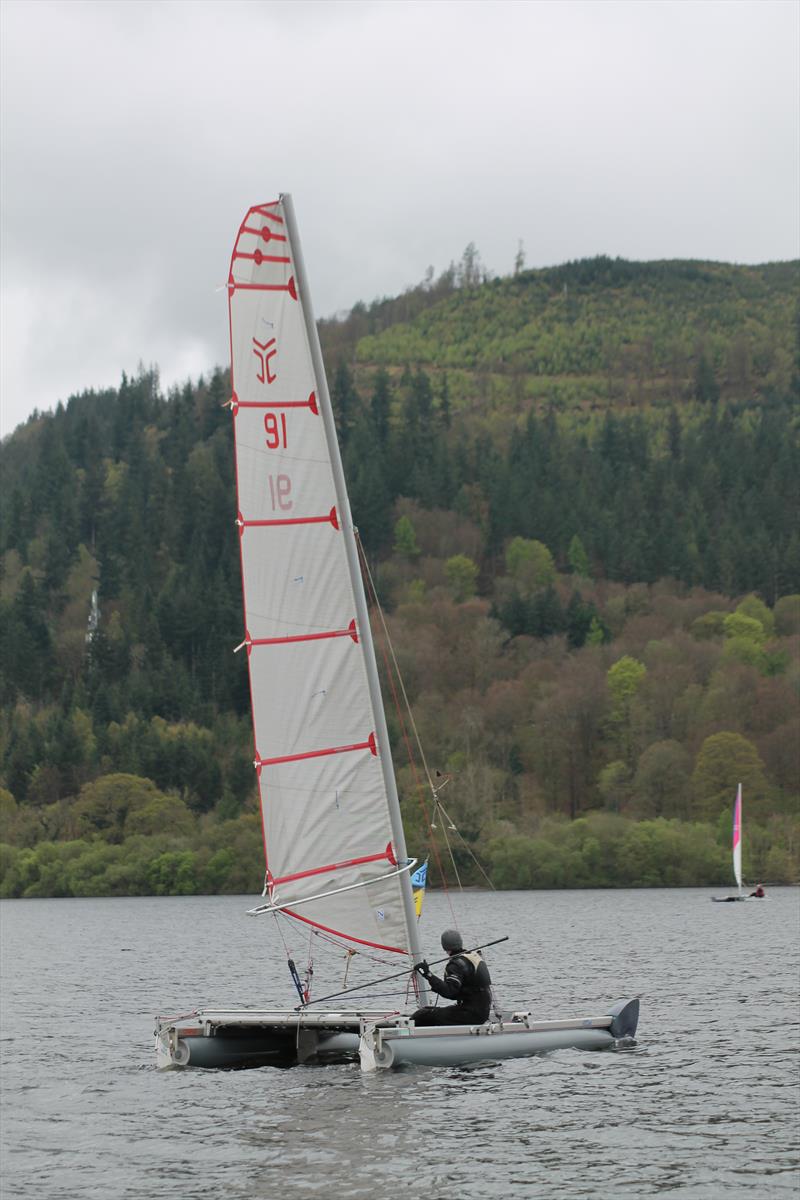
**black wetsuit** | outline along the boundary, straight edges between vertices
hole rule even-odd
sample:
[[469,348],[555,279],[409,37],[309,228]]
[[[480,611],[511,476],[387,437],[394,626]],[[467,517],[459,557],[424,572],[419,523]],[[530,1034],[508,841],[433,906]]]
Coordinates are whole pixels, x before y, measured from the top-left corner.
[[443,980],[431,974],[427,981],[432,991],[447,999],[456,1000],[454,1005],[422,1008],[414,1014],[413,1019],[416,1025],[481,1024],[487,1021],[490,1013],[492,1000],[490,975],[486,965],[477,953],[471,954],[458,953],[451,956],[446,964]]

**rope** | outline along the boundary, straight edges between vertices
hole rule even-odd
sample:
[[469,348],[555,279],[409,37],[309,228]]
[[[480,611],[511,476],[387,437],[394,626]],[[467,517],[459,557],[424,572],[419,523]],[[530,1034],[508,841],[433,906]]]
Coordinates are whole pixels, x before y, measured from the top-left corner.
[[457,834],[463,846],[470,855],[474,863],[483,876],[491,890],[496,890],[490,878],[469,844],[465,839],[437,798],[437,803],[439,810],[443,815],[446,821],[448,821],[451,829]]
[[361,948],[357,949],[348,945],[344,942],[322,931],[316,929],[312,931],[313,935],[323,943],[327,942],[337,950],[337,958],[342,950],[354,956],[357,955],[383,965],[395,960]]
[[[429,826],[431,830],[439,810],[458,836],[462,844],[491,889],[496,890],[491,880],[469,844],[465,840],[439,799],[439,793],[450,780],[451,776],[446,776],[437,788],[434,783],[425,756],[421,741],[404,685],[392,642],[365,555],[359,537],[358,544],[372,597],[380,619],[386,643],[389,649],[395,670],[427,780],[434,802],[434,810]],[[463,890],[451,848],[443,827],[443,833],[459,888]],[[402,726],[402,715],[397,704],[398,716]]]
[[[463,891],[463,888],[458,870],[455,861],[454,855],[448,838],[446,826],[442,823],[442,833],[450,860],[456,879],[459,891]],[[438,805],[440,811],[444,812],[442,806]],[[453,829],[456,829],[453,824]]]
[[[356,530],[356,538],[360,560],[373,602],[378,614],[383,634],[381,649],[403,738],[414,778],[424,819],[428,829],[429,841],[438,869],[454,925],[458,925],[433,831],[433,825],[439,812],[454,831],[491,889],[496,890],[485,869],[441,803],[439,793],[451,779],[449,775],[436,787],[432,779],[389,632],[360,536]],[[394,683],[395,674],[397,679],[433,800],[433,816],[429,818],[423,789],[417,775],[415,759],[408,738],[401,708]],[[442,823],[442,834],[459,890],[463,893],[463,887],[445,824]],[[388,646],[395,672],[390,669],[385,647]],[[498,1000],[492,987],[492,1003],[496,1009]]]
[[283,935],[283,931],[278,919],[282,914],[275,912],[273,915],[275,922],[275,927],[277,928],[287,959],[292,957],[291,952]]

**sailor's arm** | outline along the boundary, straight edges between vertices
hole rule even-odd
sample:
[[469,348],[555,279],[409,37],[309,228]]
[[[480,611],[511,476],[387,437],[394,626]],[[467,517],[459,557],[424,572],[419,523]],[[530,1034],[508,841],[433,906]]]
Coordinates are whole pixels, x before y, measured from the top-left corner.
[[454,959],[447,963],[443,980],[438,979],[435,975],[430,975],[427,982],[433,991],[447,999],[456,1000],[460,997],[463,985],[471,967],[462,959]]

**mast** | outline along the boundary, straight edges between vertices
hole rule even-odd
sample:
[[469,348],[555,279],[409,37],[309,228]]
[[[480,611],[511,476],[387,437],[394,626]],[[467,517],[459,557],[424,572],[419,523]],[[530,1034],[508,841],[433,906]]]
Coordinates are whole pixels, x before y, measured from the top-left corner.
[[[282,194],[281,200],[291,247],[298,290],[302,300],[302,310],[310,352],[321,401],[320,408],[330,455],[337,503],[342,519],[341,525],[349,573],[356,606],[356,613],[377,737],[380,764],[386,792],[390,822],[398,863],[407,861],[408,857],[373,642],[370,622],[335,423],[292,199],[290,194]],[[422,957],[409,872],[405,871],[399,876],[408,941],[414,962],[421,961]],[[419,978],[419,995],[423,1005],[427,999],[427,988],[423,979]]]

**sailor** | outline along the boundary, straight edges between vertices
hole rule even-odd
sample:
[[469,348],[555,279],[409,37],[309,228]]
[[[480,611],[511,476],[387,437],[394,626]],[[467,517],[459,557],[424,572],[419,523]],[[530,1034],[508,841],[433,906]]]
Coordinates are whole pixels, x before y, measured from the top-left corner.
[[766,894],[764,889],[761,883],[758,883],[754,891],[750,893],[750,896],[756,898],[765,898]]
[[442,934],[441,945],[449,957],[444,970],[444,978],[440,979],[432,973],[426,960],[417,964],[414,969],[425,978],[432,991],[447,999],[455,1000],[456,1004],[440,1007],[428,1006],[417,1011],[412,1018],[415,1024],[419,1026],[462,1024],[474,1025],[486,1022],[490,1014],[492,999],[490,973],[479,952],[464,952],[462,938],[458,931],[449,929]]

